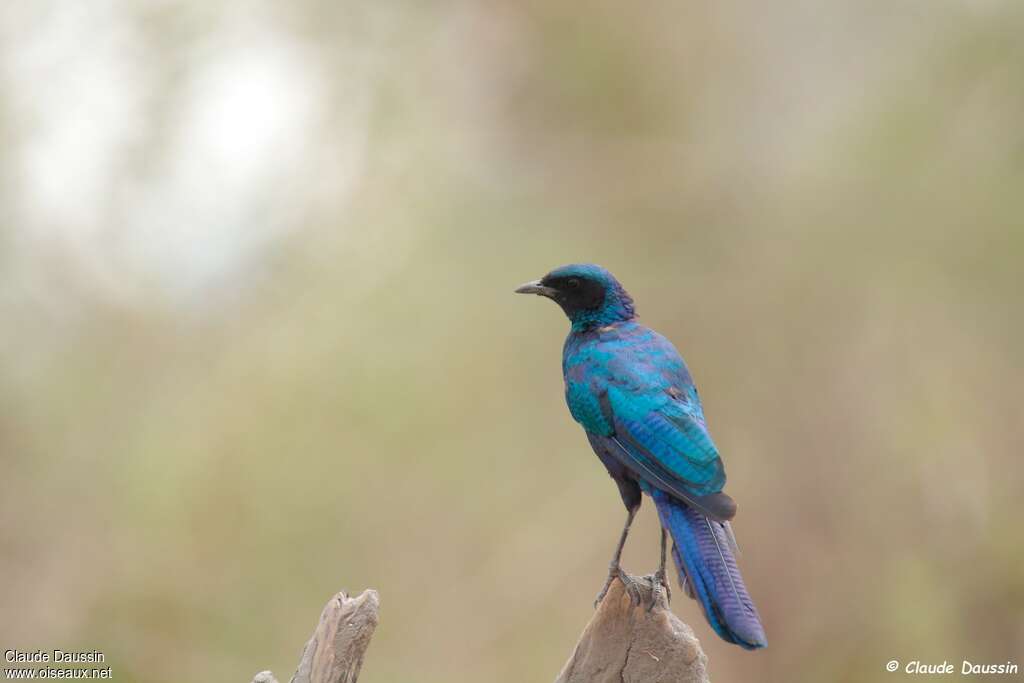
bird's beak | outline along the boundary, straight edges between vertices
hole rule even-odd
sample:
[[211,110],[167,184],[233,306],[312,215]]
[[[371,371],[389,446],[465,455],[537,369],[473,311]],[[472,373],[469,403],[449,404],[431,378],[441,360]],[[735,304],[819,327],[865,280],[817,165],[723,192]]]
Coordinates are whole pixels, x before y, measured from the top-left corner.
[[557,290],[553,288],[542,285],[540,280],[535,280],[523,284],[516,288],[514,293],[527,294],[534,294],[551,298],[554,296]]

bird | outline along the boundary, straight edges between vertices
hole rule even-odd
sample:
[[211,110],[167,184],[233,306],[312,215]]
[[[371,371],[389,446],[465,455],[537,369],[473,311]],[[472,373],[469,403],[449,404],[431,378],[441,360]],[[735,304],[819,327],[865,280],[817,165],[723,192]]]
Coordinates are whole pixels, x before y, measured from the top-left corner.
[[594,605],[599,604],[617,577],[636,604],[642,599],[637,580],[621,569],[621,554],[644,493],[653,500],[661,527],[661,556],[659,569],[653,574],[655,592],[662,590],[671,598],[666,572],[666,534],[674,541],[671,553],[683,591],[698,602],[711,628],[723,639],[750,651],[768,646],[761,619],[740,574],[736,560],[738,549],[730,523],[737,512],[736,502],[722,490],[727,480],[720,454],[710,434],[695,383],[681,355],[668,339],[638,321],[632,296],[608,270],[595,264],[583,263],[558,267],[540,279],[520,285],[514,292],[549,298],[559,305],[572,324],[563,346],[562,364],[566,401],[573,419],[582,426],[592,448],[616,484],[628,514],[609,566],[609,573]]

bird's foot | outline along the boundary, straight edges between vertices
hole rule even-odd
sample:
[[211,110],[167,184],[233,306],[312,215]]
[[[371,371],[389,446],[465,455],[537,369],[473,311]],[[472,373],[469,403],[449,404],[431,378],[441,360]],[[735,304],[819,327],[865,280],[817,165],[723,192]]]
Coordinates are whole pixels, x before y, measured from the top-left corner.
[[605,583],[595,599],[594,605],[595,609],[599,606],[605,597],[612,583],[616,578],[620,580],[634,605],[640,605],[643,601],[643,591],[641,587],[642,581],[622,570],[618,564],[613,562],[609,568],[609,573]]
[[664,570],[659,569],[651,577],[652,594],[650,603],[648,607],[648,611],[652,610],[656,604],[660,602],[663,593],[666,606],[671,603],[672,592]]
[[617,564],[613,562],[609,568],[609,573],[606,580],[594,601],[594,608],[597,609],[605,597],[613,581],[617,576],[620,569]]
[[623,584],[626,592],[629,596],[631,601],[634,605],[639,605],[643,603],[644,599],[644,592],[642,588],[642,580],[632,576],[620,569],[617,577]]

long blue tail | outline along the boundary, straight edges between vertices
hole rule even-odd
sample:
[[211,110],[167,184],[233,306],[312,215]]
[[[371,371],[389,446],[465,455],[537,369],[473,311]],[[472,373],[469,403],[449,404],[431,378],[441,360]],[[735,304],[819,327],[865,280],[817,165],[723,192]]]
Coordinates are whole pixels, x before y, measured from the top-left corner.
[[744,584],[735,560],[731,536],[721,522],[714,521],[659,490],[652,490],[652,495],[663,527],[668,530],[674,541],[672,554],[679,571],[680,584],[689,583],[693,596],[701,605],[708,622],[723,639],[747,649],[764,648],[768,643],[758,614]]

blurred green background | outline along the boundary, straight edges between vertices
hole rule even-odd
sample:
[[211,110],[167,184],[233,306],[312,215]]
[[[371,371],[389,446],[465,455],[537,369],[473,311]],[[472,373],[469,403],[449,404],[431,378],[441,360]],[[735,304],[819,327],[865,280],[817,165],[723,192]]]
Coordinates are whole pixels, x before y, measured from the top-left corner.
[[[101,649],[119,682],[243,681],[267,667],[286,681],[326,599],[337,589],[381,591],[382,619],[363,673],[365,683],[553,680],[588,618],[624,513],[617,492],[562,403],[559,349],[568,324],[550,303],[512,295],[513,286],[566,262],[596,261],[612,269],[636,297],[641,318],[677,343],[695,374],[741,510],[735,523],[744,575],[766,623],[771,647],[753,655],[719,641],[679,590],[672,607],[701,637],[715,681],[876,681],[888,660],[1001,662],[1024,657],[1022,262],[1024,248],[1024,11],[1012,0],[873,2],[503,2],[4,2],[0,30],[0,647]],[[649,573],[657,560],[656,519],[646,505],[627,548],[626,568]]]

